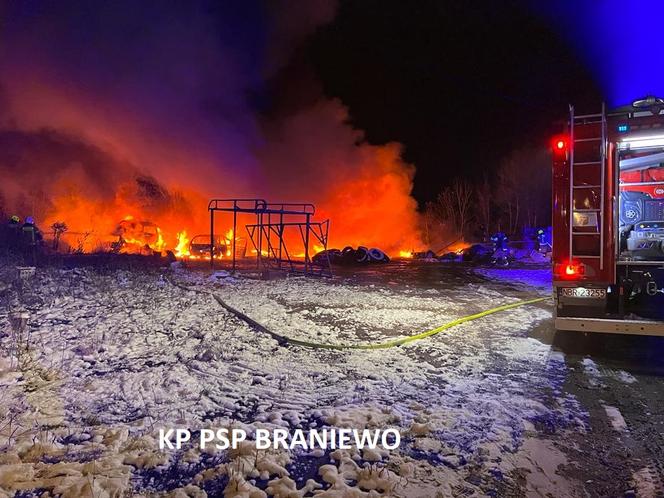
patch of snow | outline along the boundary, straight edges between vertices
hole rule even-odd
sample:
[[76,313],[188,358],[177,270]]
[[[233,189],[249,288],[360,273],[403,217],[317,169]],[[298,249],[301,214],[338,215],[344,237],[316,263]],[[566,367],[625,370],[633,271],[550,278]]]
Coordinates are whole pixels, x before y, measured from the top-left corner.
[[[470,469],[504,468],[507,456],[524,452],[524,428],[536,428],[540,423],[582,426],[583,415],[575,400],[550,397],[564,377],[565,361],[548,346],[527,336],[533,325],[551,318],[551,312],[540,307],[518,308],[470,322],[398,348],[363,351],[330,351],[291,346],[283,347],[221,308],[212,296],[195,290],[216,291],[230,304],[280,334],[321,343],[369,343],[413,335],[465,315],[517,300],[494,286],[474,283],[430,292],[390,285],[373,287],[333,281],[302,279],[260,281],[189,272],[179,267],[173,270],[173,277],[195,289],[187,290],[170,284],[161,274],[120,271],[103,274],[85,270],[66,272],[38,270],[40,305],[31,311],[29,322],[34,343],[19,372],[0,362],[0,400],[0,419],[16,416],[17,433],[0,432],[0,446],[11,469],[0,472],[0,491],[46,488],[67,495],[117,496],[130,489],[146,494],[164,491],[176,496],[215,495],[222,486],[227,496],[297,496],[325,492],[324,496],[374,496],[378,493],[412,497],[452,494],[460,485],[479,493],[481,489],[465,480]],[[253,434],[257,428],[399,428],[405,444],[391,452],[349,450],[303,455],[287,451],[259,452],[249,444],[221,456],[191,448],[181,453],[159,451],[155,439],[159,428],[175,425],[195,430],[207,427],[239,426]],[[301,479],[292,466],[303,462],[316,468]],[[165,477],[170,471],[180,476],[171,482]],[[524,463],[512,460],[510,469]]]
[[606,405],[602,405],[610,422],[612,426],[616,431],[623,432],[627,430],[627,425],[619,409],[615,407]]
[[620,381],[626,384],[632,384],[637,382],[637,379],[631,374],[623,370],[620,370],[614,373],[615,377]]

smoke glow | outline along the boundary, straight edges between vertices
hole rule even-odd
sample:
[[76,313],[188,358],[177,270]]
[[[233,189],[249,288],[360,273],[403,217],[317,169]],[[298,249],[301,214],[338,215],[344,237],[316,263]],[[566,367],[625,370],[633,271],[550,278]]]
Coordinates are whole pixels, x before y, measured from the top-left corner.
[[362,142],[362,133],[349,127],[347,111],[342,104],[322,97],[288,116],[269,119],[262,115],[251,96],[263,93],[266,74],[276,71],[288,55],[289,46],[334,16],[329,2],[310,2],[306,22],[270,20],[261,2],[243,2],[242,6],[212,2],[156,3],[115,2],[98,4],[94,9],[82,9],[79,2],[23,2],[10,4],[5,11],[6,27],[0,36],[0,175],[8,180],[0,183],[0,211],[35,216],[42,228],[63,220],[84,250],[92,251],[116,240],[121,221],[130,215],[136,223],[130,230],[159,228],[157,246],[185,253],[184,240],[208,231],[207,199],[214,197],[258,197],[281,202],[314,202],[318,209],[317,218],[331,218],[331,246],[370,245],[393,251],[418,244],[416,203],[410,196],[414,169],[400,160],[400,145],[370,146]]

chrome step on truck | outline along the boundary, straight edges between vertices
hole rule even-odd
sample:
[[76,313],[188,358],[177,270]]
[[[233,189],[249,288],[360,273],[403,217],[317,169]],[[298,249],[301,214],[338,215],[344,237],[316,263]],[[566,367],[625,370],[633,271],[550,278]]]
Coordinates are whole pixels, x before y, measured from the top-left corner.
[[552,202],[553,248],[553,284],[557,330],[664,336],[664,99],[649,97],[607,112],[604,106],[599,114],[577,115],[571,106],[567,129],[553,140]]

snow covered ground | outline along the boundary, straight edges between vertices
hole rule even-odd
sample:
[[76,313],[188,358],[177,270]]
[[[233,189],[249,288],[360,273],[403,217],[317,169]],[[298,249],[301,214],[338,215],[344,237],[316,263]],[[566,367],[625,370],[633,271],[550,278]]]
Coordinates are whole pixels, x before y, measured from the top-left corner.
[[[419,333],[459,317],[522,299],[526,295],[548,295],[543,273],[524,273],[517,281],[519,292],[509,292],[494,269],[469,282],[452,285],[417,286],[396,282],[374,283],[351,279],[324,280],[297,278],[263,281],[177,269],[138,272],[82,269],[64,270],[40,269],[28,285],[7,287],[2,295],[6,310],[24,309],[28,314],[29,349],[18,354],[12,349],[17,341],[7,312],[0,317],[2,355],[0,364],[0,496],[104,496],[328,496],[510,496],[522,493],[574,496],[574,485],[555,473],[566,457],[548,439],[551,430],[585,431],[586,416],[575,399],[561,389],[565,376],[564,356],[527,335],[531,328],[552,316],[548,304],[521,307],[455,327],[429,338],[391,349],[338,351],[281,345],[220,307],[211,292],[275,332],[289,337],[327,344],[365,344]],[[400,449],[389,451],[349,450],[321,451],[259,450],[249,443],[234,451],[159,450],[156,436],[160,428],[173,426],[197,430],[208,427],[273,428],[398,428],[403,436]]]

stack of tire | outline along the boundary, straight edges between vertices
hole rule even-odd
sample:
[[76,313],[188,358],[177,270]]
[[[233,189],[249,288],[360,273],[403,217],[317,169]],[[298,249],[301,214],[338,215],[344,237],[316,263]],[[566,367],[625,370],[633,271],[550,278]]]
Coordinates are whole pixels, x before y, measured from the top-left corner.
[[360,266],[372,264],[377,264],[388,263],[390,260],[389,256],[379,249],[360,246],[356,249],[350,246],[346,246],[343,250],[335,249],[331,249],[317,253],[312,259],[315,264],[326,265],[329,257],[330,264],[349,266]]

